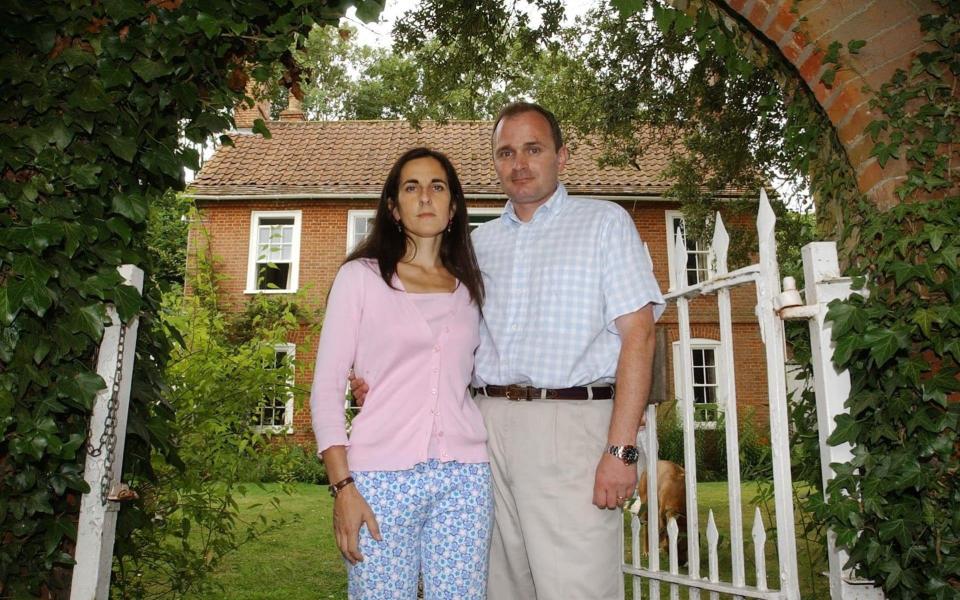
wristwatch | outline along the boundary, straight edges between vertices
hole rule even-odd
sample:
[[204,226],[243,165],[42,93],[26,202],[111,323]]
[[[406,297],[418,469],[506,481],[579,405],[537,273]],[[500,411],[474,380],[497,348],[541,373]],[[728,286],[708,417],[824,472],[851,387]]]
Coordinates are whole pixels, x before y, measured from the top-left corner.
[[639,451],[636,445],[610,445],[607,452],[623,461],[627,465],[635,465],[639,459]]

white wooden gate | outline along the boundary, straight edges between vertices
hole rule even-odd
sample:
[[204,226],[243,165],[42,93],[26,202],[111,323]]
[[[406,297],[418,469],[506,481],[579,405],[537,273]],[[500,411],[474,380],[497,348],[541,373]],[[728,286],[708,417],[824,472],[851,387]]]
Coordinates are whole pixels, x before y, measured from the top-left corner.
[[[682,587],[693,600],[704,590],[712,600],[723,597],[795,600],[800,599],[791,474],[783,318],[810,318],[815,372],[824,482],[833,476],[828,466],[849,455],[849,448],[830,448],[825,442],[849,391],[849,376],[833,369],[828,325],[824,320],[827,301],[850,294],[849,281],[839,281],[834,244],[812,244],[804,250],[808,296],[815,304],[801,307],[797,292],[782,294],[776,252],[775,217],[765,192],[761,190],[757,220],[759,239],[759,263],[729,272],[727,266],[729,237],[718,213],[711,247],[713,270],[709,279],[664,295],[668,303],[676,303],[679,332],[679,380],[677,392],[683,428],[688,562],[686,573],[679,572],[676,521],[671,518],[666,529],[669,541],[667,569],[660,565],[657,487],[657,406],[648,406],[642,441],[647,450],[648,499],[646,525],[648,557],[641,556],[642,521],[635,515],[631,518],[632,560],[623,564],[623,572],[633,575],[634,599],[644,598],[644,582],[648,598],[660,600],[662,583],[671,599],[678,598]],[[740,475],[738,422],[730,290],[736,286],[756,285],[757,300],[756,311],[765,351],[775,509],[777,581],[768,582],[766,559],[767,529],[758,506],[751,513],[753,572],[747,574]],[[730,529],[726,534],[731,549],[730,581],[720,581],[718,551],[720,536],[711,508],[706,524],[707,574],[701,573],[700,528],[698,513],[693,382],[690,376],[692,360],[689,302],[691,298],[716,295],[720,328],[719,362],[726,370],[718,395],[723,399]],[[854,580],[841,570],[846,557],[836,550],[829,535],[832,599],[883,598],[877,590]],[[686,281],[687,247],[681,236],[677,236],[674,252],[677,286]],[[829,284],[829,291],[816,292],[821,284]],[[833,266],[828,265],[831,250]]]

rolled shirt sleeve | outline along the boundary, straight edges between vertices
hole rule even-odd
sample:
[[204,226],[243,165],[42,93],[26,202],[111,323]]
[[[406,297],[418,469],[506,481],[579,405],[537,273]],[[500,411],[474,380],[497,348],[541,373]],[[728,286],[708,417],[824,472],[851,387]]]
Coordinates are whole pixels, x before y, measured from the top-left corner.
[[604,318],[610,331],[616,332],[615,321],[618,317],[638,310],[649,304],[654,304],[654,320],[659,319],[665,308],[665,303],[653,272],[652,262],[647,249],[640,237],[635,225],[627,212],[618,206],[612,213],[604,234],[601,238],[602,250],[602,278],[604,294]]

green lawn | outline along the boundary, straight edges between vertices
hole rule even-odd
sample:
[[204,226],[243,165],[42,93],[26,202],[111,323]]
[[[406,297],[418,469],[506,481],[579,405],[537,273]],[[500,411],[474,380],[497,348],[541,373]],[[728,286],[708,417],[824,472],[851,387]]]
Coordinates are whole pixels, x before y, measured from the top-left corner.
[[[332,501],[323,487],[314,485],[296,485],[292,495],[286,495],[275,485],[267,485],[262,489],[251,487],[247,496],[240,501],[245,519],[251,519],[262,513],[269,518],[277,515],[270,503],[271,498],[278,497],[287,524],[242,547],[239,551],[228,557],[212,577],[223,586],[223,592],[191,597],[197,600],[227,599],[234,600],[286,600],[294,598],[346,599],[345,569],[333,540],[331,521]],[[729,537],[722,534],[729,524],[725,483],[706,483],[698,485],[702,512],[700,517],[702,574],[707,574],[705,531],[708,507],[713,507],[717,525],[721,532],[720,551],[721,577],[729,578]],[[818,589],[814,592],[811,585],[813,578],[806,564],[806,546],[798,542],[800,559],[801,595],[804,599],[828,597],[825,578],[816,575]],[[753,506],[744,509],[745,547],[747,558],[747,581],[753,583],[753,549],[749,532],[753,522]],[[767,556],[769,585],[776,588],[776,545],[772,525],[764,515],[768,533]],[[749,506],[756,492],[756,485],[747,483],[743,487],[744,506]],[[628,553],[630,546],[628,527],[625,534]],[[662,586],[662,597],[667,598],[668,586]],[[628,599],[633,596],[626,576]],[[820,565],[815,572],[825,571],[825,565]],[[643,597],[649,598],[645,586]],[[666,565],[665,555],[660,564]]]

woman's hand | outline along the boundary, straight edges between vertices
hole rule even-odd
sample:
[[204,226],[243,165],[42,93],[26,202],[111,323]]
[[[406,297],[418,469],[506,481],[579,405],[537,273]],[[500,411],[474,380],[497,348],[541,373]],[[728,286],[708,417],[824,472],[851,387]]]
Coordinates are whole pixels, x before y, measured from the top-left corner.
[[377,520],[372,510],[357,489],[352,483],[341,490],[334,499],[333,522],[335,535],[338,546],[344,558],[352,564],[362,561],[363,557],[359,549],[359,534],[361,525],[365,524],[374,540],[382,541]]

